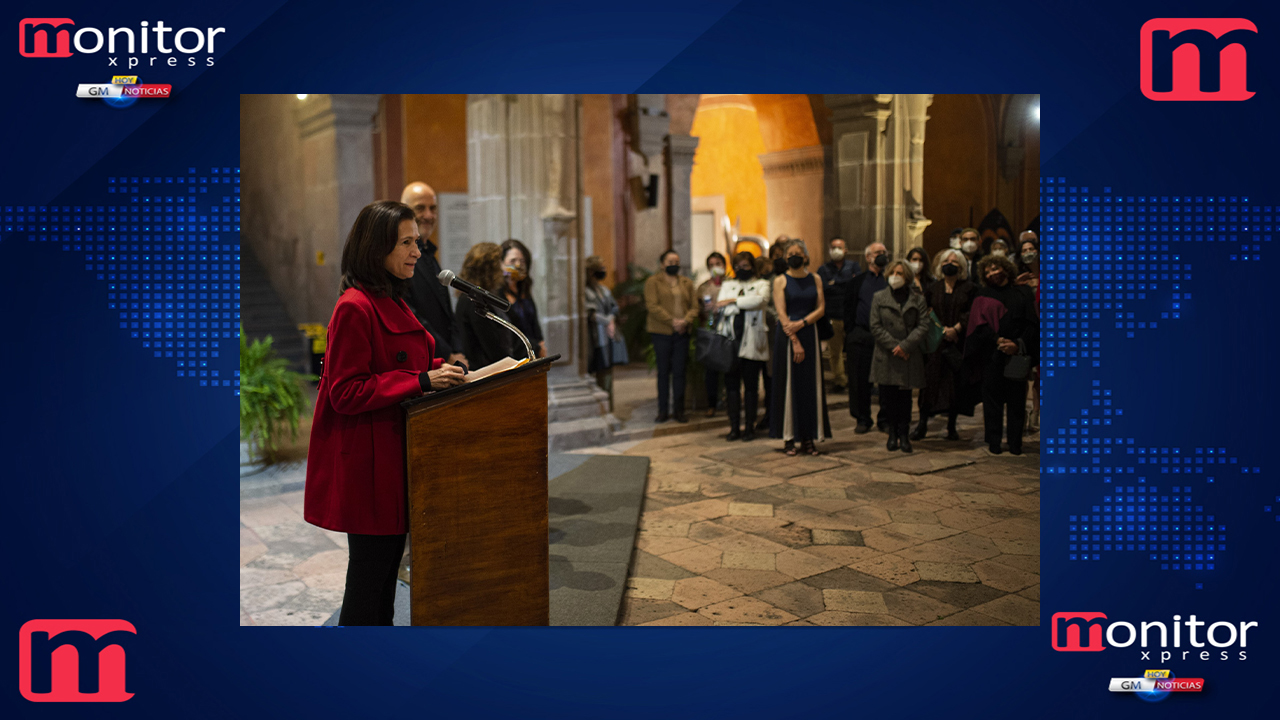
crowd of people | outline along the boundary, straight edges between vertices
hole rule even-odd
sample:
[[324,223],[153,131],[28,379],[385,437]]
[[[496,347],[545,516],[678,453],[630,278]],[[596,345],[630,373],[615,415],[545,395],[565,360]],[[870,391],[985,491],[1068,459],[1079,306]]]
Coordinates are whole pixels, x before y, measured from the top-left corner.
[[[816,445],[831,435],[822,359],[824,351],[835,378],[834,392],[848,391],[857,435],[879,426],[888,436],[887,449],[912,452],[911,442],[926,436],[929,416],[947,416],[947,439],[957,439],[955,419],[983,403],[988,452],[1021,454],[1029,385],[1033,394],[1032,426],[1037,422],[1039,260],[1037,235],[1030,229],[1013,241],[1007,226],[956,229],[950,246],[931,260],[924,248],[913,248],[900,259],[891,258],[884,244],[872,241],[863,248],[863,268],[839,237],[827,243],[827,259],[815,271],[805,242],[782,237],[764,255],[712,253],[705,262],[711,279],[697,286],[681,272],[681,257],[670,249],[659,256],[660,271],[647,279],[643,293],[658,379],[658,422],[685,421],[685,385],[691,338],[704,328],[729,357],[704,373],[709,414],[714,414],[722,385],[730,422],[729,441],[752,441],[761,430],[782,441],[785,454],[820,454]],[[360,212],[342,249],[340,294],[328,326],[328,345],[317,394],[308,455],[304,518],[312,524],[348,535],[349,558],[340,625],[392,624],[396,576],[407,533],[405,450],[399,402],[462,384],[468,371],[526,351],[506,328],[483,317],[487,313],[520,330],[540,358],[547,353],[531,289],[532,254],[520,240],[478,243],[469,249],[458,275],[509,305],[504,310],[461,293],[456,306],[437,276],[441,270],[431,238],[437,220],[436,195],[425,183],[410,183],[399,201],[375,201]],[[628,361],[616,299],[603,283],[608,271],[599,257],[584,261],[589,369],[607,387],[612,367]],[[912,431],[912,391],[918,391],[919,421]],[[879,413],[872,421],[872,385],[879,393]]]
[[[948,247],[931,259],[924,247],[913,248],[896,260],[879,241],[864,245],[861,261],[848,257],[847,241],[836,237],[827,244],[827,259],[815,269],[804,241],[778,237],[763,258],[744,251],[729,259],[717,251],[705,260],[710,278],[698,286],[680,273],[680,256],[670,249],[660,255],[660,270],[645,282],[647,328],[657,357],[658,422],[685,421],[686,366],[690,344],[699,326],[733,340],[737,358],[728,371],[704,370],[707,416],[715,415],[722,385],[730,427],[726,440],[753,440],[758,429],[784,442],[784,453],[820,455],[817,444],[831,436],[823,358],[832,372],[832,393],[847,393],[857,435],[877,428],[887,435],[886,449],[913,452],[912,442],[927,437],[930,417],[946,417],[946,440],[958,440],[957,419],[983,405],[984,439],[990,454],[1022,454],[1023,437],[1038,430],[1039,243],[1036,230],[1028,228],[1015,239],[1004,218],[993,212],[981,228],[955,228]],[[878,409],[873,418],[872,397],[878,394]],[[913,393],[917,410],[913,428]]]

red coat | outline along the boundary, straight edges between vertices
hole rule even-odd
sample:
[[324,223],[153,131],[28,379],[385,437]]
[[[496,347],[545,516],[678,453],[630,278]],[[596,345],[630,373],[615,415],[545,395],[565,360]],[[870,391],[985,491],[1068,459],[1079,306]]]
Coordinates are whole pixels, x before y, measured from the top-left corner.
[[404,417],[399,402],[422,394],[418,375],[441,366],[443,360],[434,358],[434,340],[401,300],[373,297],[358,289],[348,289],[341,296],[330,319],[324,370],[319,385],[310,439],[304,501],[304,517],[308,522],[330,530],[359,534],[393,535],[407,532],[407,491],[405,469]]

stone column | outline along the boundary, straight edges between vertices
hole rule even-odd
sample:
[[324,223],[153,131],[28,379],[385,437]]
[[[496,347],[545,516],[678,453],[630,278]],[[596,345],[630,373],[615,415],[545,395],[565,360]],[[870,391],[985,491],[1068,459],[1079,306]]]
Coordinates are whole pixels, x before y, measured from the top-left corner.
[[[361,209],[374,200],[373,149],[372,137],[374,118],[378,110],[380,95],[332,94],[312,94],[300,102],[295,115],[301,139],[304,186],[303,246],[307,248],[306,266],[312,268],[312,273],[299,274],[308,287],[299,289],[308,299],[306,320],[324,321],[331,315],[338,296],[341,252],[347,235]],[[317,255],[324,252],[324,265],[318,265]]]
[[694,261],[692,256],[691,175],[694,155],[700,138],[684,135],[668,135],[665,142],[668,177],[667,185],[668,193],[667,203],[669,235],[672,249],[679,253],[682,261],[682,270],[689,275]]
[[912,247],[919,244],[919,237],[931,221],[923,213],[923,147],[927,108],[933,99],[930,95],[829,95],[825,96],[827,106],[832,109],[835,178],[834,201],[837,205],[836,222],[840,232],[853,247],[861,248],[874,241],[884,242],[893,257],[900,258]]
[[893,95],[824,95],[825,104],[831,111],[834,157],[836,222],[839,233],[856,252],[875,241],[886,242],[884,210],[884,136],[887,120],[891,114],[890,105]]
[[538,253],[543,259],[544,304],[539,305],[548,354],[558,354],[562,356],[557,365],[571,366],[576,374],[582,341],[582,311],[580,302],[582,274],[579,270],[582,260],[579,254],[575,215],[562,208],[555,208],[543,216],[542,245]]
[[805,147],[759,155],[764,174],[768,223],[767,234],[770,239],[782,234],[803,239],[806,243],[814,269],[825,260],[826,237],[823,226],[824,212],[824,183],[826,176],[824,147],[820,145]]

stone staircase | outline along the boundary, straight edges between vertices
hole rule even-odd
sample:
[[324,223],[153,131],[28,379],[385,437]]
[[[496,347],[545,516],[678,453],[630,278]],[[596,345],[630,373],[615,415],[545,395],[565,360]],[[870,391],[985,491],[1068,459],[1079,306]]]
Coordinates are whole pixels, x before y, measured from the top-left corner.
[[246,246],[241,255],[241,316],[246,338],[251,341],[269,336],[273,337],[273,346],[278,356],[290,360],[290,367],[298,371],[309,371],[309,367],[304,367],[304,344],[296,324],[290,316],[272,285],[266,272],[251,250]]
[[605,445],[616,441],[615,436],[623,425],[609,410],[608,394],[597,386],[591,378],[578,375],[569,368],[557,367],[548,372],[548,450],[554,453],[584,447]]

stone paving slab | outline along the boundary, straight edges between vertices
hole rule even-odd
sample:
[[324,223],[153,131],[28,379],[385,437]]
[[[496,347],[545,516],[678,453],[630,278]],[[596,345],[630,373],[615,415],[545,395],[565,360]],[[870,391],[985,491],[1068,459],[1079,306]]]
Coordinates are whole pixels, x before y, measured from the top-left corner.
[[[1039,623],[1039,487],[1037,441],[1024,442],[1025,456],[988,456],[982,450],[980,417],[960,421],[960,442],[936,437],[917,442],[914,454],[886,451],[883,433],[852,434],[852,420],[833,412],[834,441],[821,444],[822,457],[780,455],[781,442],[760,438],[750,444],[725,442],[722,432],[693,432],[657,448],[674,471],[664,475],[656,465],[648,484],[634,559],[620,622],[635,625],[758,624],[783,625],[1034,625]],[[624,452],[643,456],[651,449],[642,441]],[[679,463],[680,452],[696,458]]]

